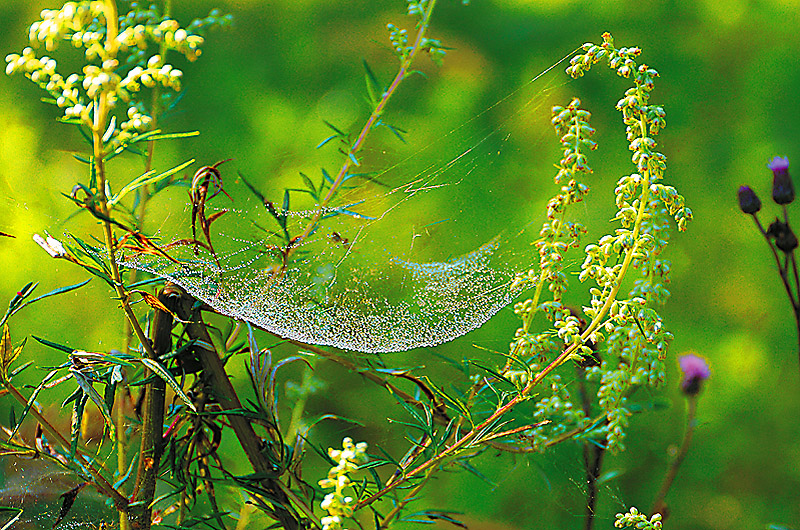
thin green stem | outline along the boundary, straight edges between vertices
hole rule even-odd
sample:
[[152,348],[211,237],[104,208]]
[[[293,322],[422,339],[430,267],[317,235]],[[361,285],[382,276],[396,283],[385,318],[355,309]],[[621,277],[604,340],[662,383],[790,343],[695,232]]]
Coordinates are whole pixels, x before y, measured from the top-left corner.
[[656,496],[653,506],[651,510],[651,515],[658,513],[662,514],[662,520],[665,520],[668,514],[665,498],[673,483],[680,467],[687,454],[696,424],[697,402],[697,396],[688,396],[688,402],[687,423],[683,441],[677,455],[671,464],[662,484],[661,488]]
[[420,483],[413,487],[405,497],[399,501],[395,503],[395,505],[382,519],[378,527],[380,530],[389,528],[389,525],[392,521],[408,503],[416,499],[418,494],[434,475],[433,470],[429,470],[424,479],[420,481]]
[[431,16],[437,0],[429,0],[425,14],[421,22],[413,45],[409,53],[402,59],[401,66],[393,80],[372,112],[357,138],[348,151],[342,166],[328,192],[319,205],[303,232],[295,238],[291,246],[287,250],[287,259],[298,245],[313,233],[325,210],[347,176],[357,154],[361,149],[369,132],[377,124],[386,106],[400,84],[408,74],[411,66],[419,51],[425,35],[429,27]]

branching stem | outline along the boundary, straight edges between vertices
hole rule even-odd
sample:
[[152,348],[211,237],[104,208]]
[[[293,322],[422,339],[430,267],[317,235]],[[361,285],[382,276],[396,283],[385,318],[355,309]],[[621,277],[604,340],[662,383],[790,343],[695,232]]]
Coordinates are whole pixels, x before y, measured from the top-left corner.
[[429,0],[423,19],[420,23],[414,43],[408,54],[402,58],[401,65],[393,80],[372,112],[357,138],[348,151],[342,166],[328,192],[321,202],[304,230],[295,240],[294,244],[287,250],[287,257],[308,237],[314,232],[326,208],[347,176],[357,154],[361,149],[370,130],[377,124],[386,106],[400,84],[409,73],[410,68],[420,49],[425,35],[429,27],[431,16],[437,0]]

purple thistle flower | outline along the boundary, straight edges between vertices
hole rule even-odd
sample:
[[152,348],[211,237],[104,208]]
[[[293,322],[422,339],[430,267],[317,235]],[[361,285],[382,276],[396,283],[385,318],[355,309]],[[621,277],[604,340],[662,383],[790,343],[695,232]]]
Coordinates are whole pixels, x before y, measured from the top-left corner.
[[781,170],[787,170],[789,166],[789,162],[788,157],[781,157],[775,156],[767,165],[767,167],[774,172]]
[[767,165],[769,169],[773,171],[774,178],[773,181],[773,198],[776,203],[780,205],[789,204],[794,200],[795,194],[794,186],[788,171],[789,163],[788,158],[775,156]]
[[748,186],[741,186],[738,191],[739,206],[742,212],[749,214],[756,214],[761,208],[761,202],[753,190]]
[[705,359],[693,354],[689,354],[679,357],[680,368],[684,376],[681,384],[681,388],[684,393],[690,396],[698,394],[701,389],[703,381],[710,377],[710,369]]

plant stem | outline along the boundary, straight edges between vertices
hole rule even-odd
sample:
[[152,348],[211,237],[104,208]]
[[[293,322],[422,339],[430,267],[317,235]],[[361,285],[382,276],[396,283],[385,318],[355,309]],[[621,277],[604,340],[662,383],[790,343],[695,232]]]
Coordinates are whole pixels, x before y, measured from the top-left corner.
[[328,192],[321,202],[304,230],[294,241],[287,250],[287,259],[298,245],[313,233],[326,208],[347,176],[356,154],[360,151],[369,132],[378,122],[388,102],[400,84],[406,77],[413,62],[418,53],[430,23],[430,19],[437,0],[429,0],[427,4],[427,10],[421,22],[413,45],[407,55],[402,59],[401,66],[393,80],[372,112],[355,141],[348,151],[343,164]]
[[[605,451],[604,447],[589,440],[583,441],[583,454],[586,477],[586,507],[585,530],[592,530],[595,519],[595,511],[598,491],[597,482],[601,471],[603,458]],[[579,387],[583,412],[586,418],[591,417],[591,400],[586,385],[585,368],[576,364],[576,370],[579,383]]]
[[[106,194],[105,150],[103,136],[108,125],[109,106],[107,92],[101,92],[95,101],[92,126],[93,161],[97,178],[97,197],[100,210],[106,220],[103,221],[103,233],[115,290],[130,326],[150,359],[157,360],[158,357],[140,325],[137,318],[130,305],[130,296],[125,289],[115,257],[114,238],[111,224],[107,219],[112,218]],[[139,461],[139,472],[136,479],[136,491],[140,497],[155,492],[155,477],[150,474],[157,473],[160,456],[158,447],[161,441],[159,433],[163,428],[163,402],[165,389],[163,380],[157,378],[146,387],[146,414],[143,420],[142,454]],[[118,12],[115,0],[105,0],[106,35],[105,52],[110,59],[116,57],[118,28]],[[150,528],[150,505],[152,498],[133,516],[134,528]],[[125,468],[124,464],[120,467],[120,463],[124,458],[124,449],[118,448],[118,465],[121,471]],[[127,529],[127,524],[121,516],[120,521],[121,529]],[[117,417],[118,430],[123,419],[119,411]],[[145,464],[155,461],[154,472]]]
[[[197,341],[195,351],[201,363],[203,374],[222,410],[241,410],[242,406],[231,384],[222,362],[213,347],[213,343],[203,322],[199,310],[194,308],[195,302],[193,298],[186,294],[176,285],[168,283],[164,288],[180,294],[179,302],[175,308],[175,312],[180,319],[187,322],[186,331],[188,337]],[[277,473],[263,451],[265,445],[253,429],[252,425],[248,419],[239,415],[228,415],[227,419],[255,472],[269,477],[262,480],[261,485],[271,495],[274,515],[284,530],[297,530],[299,526],[298,518],[291,510],[291,503],[280,481],[272,477]]]
[[[94,458],[87,456],[78,448],[75,453],[75,457],[79,462],[90,474],[94,480],[98,491],[112,499],[117,510],[124,512],[128,510],[128,500],[117,491],[100,473],[93,465]],[[46,433],[63,447],[69,451],[71,444],[49,421],[35,406],[30,408],[29,413],[35,417]],[[23,396],[19,390],[10,383],[5,383],[5,387],[14,398],[23,406],[27,406],[28,400]]]
[[430,469],[422,481],[411,489],[409,493],[401,500],[395,503],[395,505],[389,513],[381,519],[378,529],[379,530],[387,529],[392,519],[397,516],[404,507],[410,502],[416,499],[418,494],[429,481],[433,475],[433,470]]
[[696,424],[697,400],[697,396],[688,396],[687,400],[688,404],[687,423],[684,438],[679,451],[672,463],[665,477],[660,490],[656,497],[651,511],[651,515],[658,513],[662,514],[662,521],[667,519],[668,511],[665,498],[678,473],[679,468],[688,452],[689,447]]
[[[132,527],[136,530],[148,530],[151,525],[152,506],[163,448],[163,432],[166,386],[165,381],[159,377],[154,378],[145,388],[145,398],[142,421],[140,453],[131,509],[130,520]],[[159,357],[169,353],[172,348],[172,315],[156,308],[153,320],[152,330],[154,354],[151,358],[157,362]],[[171,310],[176,304],[176,295],[165,288],[158,294],[159,301]],[[145,373],[145,378],[155,375],[148,369]]]
[[[798,269],[794,252],[788,253],[786,257],[786,262],[782,264],[775,246],[755,213],[752,217],[758,229],[766,241],[772,253],[778,268],[779,274],[792,306],[797,332],[799,369],[800,367],[800,278],[798,275]],[[794,292],[789,281],[788,272],[788,267],[789,261],[791,261],[795,285]],[[784,204],[784,217],[788,225],[788,214]]]

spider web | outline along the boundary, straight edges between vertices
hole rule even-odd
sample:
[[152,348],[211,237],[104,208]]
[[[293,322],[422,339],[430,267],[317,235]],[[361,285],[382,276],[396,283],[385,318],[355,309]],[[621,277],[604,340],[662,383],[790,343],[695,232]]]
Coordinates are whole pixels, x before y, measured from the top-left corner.
[[[20,512],[10,510],[0,514],[0,529],[11,522],[10,528],[17,529],[40,528],[51,528],[57,520],[62,506],[62,495],[81,483],[80,477],[45,460],[4,456],[0,470],[0,506],[18,509]],[[96,530],[101,523],[112,523],[119,518],[115,511],[106,505],[103,498],[91,487],[87,487],[79,492],[72,507],[66,515],[58,524],[57,528],[69,530]]]
[[[285,220],[285,232],[260,200],[246,199],[244,207],[232,208],[212,224],[210,237],[215,253],[194,244],[169,247],[169,257],[130,253],[118,259],[122,265],[154,274],[175,283],[222,314],[251,323],[284,338],[366,353],[393,352],[445,343],[478,328],[517,297],[524,286],[513,283],[516,274],[533,263],[529,234],[522,229],[484,238],[471,215],[482,206],[473,204],[476,190],[504,187],[503,173],[525,163],[506,155],[506,150],[519,155],[523,148],[515,137],[523,120],[540,120],[533,137],[551,134],[545,100],[559,71],[552,73],[549,87],[544,79],[563,59],[520,88],[444,136],[383,169],[357,168],[366,171],[349,179],[356,184],[338,193],[336,205],[323,209],[313,204],[299,210],[276,210]],[[285,234],[298,235],[315,214],[322,215],[319,227],[292,250],[287,262],[277,250],[286,246]],[[190,231],[174,234],[163,228],[158,236],[165,243],[188,239]],[[489,216],[509,216],[508,211],[490,211]],[[207,217],[215,212],[207,205]],[[371,153],[363,154],[367,164]]]

